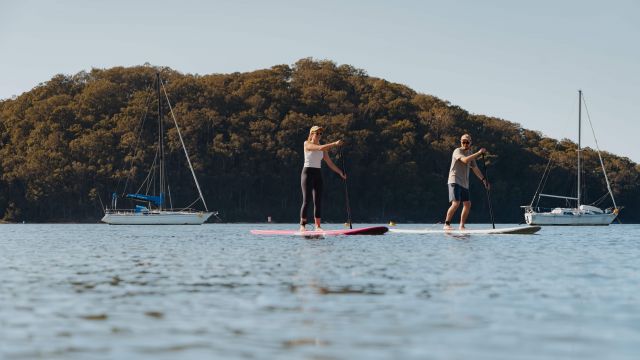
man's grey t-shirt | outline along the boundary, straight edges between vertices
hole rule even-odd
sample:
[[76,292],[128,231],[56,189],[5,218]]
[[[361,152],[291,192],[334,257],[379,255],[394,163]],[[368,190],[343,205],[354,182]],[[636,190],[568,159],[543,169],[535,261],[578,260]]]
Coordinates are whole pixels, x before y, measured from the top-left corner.
[[465,151],[461,148],[457,148],[453,153],[452,158],[448,180],[448,184],[457,184],[466,189],[469,189],[469,174],[470,168],[477,166],[475,159],[467,164],[464,164],[460,159],[464,157],[468,156],[472,154],[471,150]]

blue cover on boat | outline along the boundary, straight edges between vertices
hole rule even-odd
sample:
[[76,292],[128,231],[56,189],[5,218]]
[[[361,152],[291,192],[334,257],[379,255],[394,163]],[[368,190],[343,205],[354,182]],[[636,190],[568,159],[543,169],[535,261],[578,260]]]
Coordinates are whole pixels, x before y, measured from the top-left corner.
[[145,201],[149,201],[153,203],[157,206],[161,206],[164,202],[164,194],[162,193],[161,192],[160,196],[153,196],[141,194],[126,194],[126,198],[128,198]]
[[149,209],[147,207],[139,205],[136,205],[135,208],[135,213],[145,213],[149,211]]

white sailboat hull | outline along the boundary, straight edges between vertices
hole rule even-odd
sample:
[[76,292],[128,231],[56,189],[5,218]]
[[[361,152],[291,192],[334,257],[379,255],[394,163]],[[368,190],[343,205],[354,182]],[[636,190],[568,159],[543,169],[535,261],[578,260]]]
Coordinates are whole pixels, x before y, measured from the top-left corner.
[[105,214],[101,221],[111,225],[201,225],[214,213],[210,212],[176,211],[164,211],[140,212],[136,213],[129,211],[113,211]]
[[526,223],[530,225],[542,225],[540,226],[551,225],[580,226],[608,225],[611,224],[617,215],[613,213],[594,214],[576,213],[571,215],[561,214],[556,214],[548,212],[536,213],[538,212],[526,212],[525,217]]

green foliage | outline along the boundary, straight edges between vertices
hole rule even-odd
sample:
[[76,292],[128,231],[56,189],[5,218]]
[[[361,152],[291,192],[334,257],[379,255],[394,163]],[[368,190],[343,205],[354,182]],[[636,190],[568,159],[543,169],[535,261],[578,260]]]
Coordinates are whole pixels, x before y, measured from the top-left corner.
[[[552,152],[554,169],[546,186],[554,192],[571,193],[575,187],[575,144],[567,140],[557,141],[508,121],[469,113],[436,97],[418,93],[403,85],[368,76],[363,70],[330,62],[303,58],[292,66],[282,65],[247,73],[187,75],[165,68],[143,67],[96,69],[71,76],[59,75],[14,99],[0,101],[0,217],[10,221],[97,221],[103,213],[99,202],[109,200],[111,191],[134,191],[145,177],[155,155],[157,113],[152,86],[155,71],[161,71],[176,116],[209,207],[220,211],[226,221],[264,221],[268,215],[281,222],[296,222],[301,199],[299,177],[302,165],[302,145],[312,124],[326,127],[324,142],[343,138],[354,221],[399,221],[440,222],[447,207],[446,180],[452,152],[461,134],[471,133],[476,145],[488,148],[491,155],[486,160],[493,187],[494,211],[499,222],[522,222],[521,205],[529,203]],[[622,213],[624,221],[638,221],[640,167],[626,158],[604,153],[604,159],[618,202],[627,207]],[[169,127],[166,143],[170,184],[175,206],[189,205],[197,196],[174,128]],[[325,169],[325,219],[342,222],[345,215],[342,183],[336,175]],[[586,202],[597,200],[606,190],[596,152],[584,150]],[[488,221],[484,191],[478,182],[472,179],[473,221]],[[340,154],[331,152],[336,164],[341,164]]]

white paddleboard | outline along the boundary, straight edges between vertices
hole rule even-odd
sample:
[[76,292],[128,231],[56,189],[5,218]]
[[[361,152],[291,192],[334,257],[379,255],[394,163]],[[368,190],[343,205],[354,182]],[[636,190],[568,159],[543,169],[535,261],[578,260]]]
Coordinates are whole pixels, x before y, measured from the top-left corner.
[[472,229],[460,230],[455,228],[451,230],[437,229],[397,229],[391,228],[388,232],[411,234],[445,234],[458,235],[491,234],[533,234],[540,230],[541,226],[518,226],[518,227],[487,229]]

